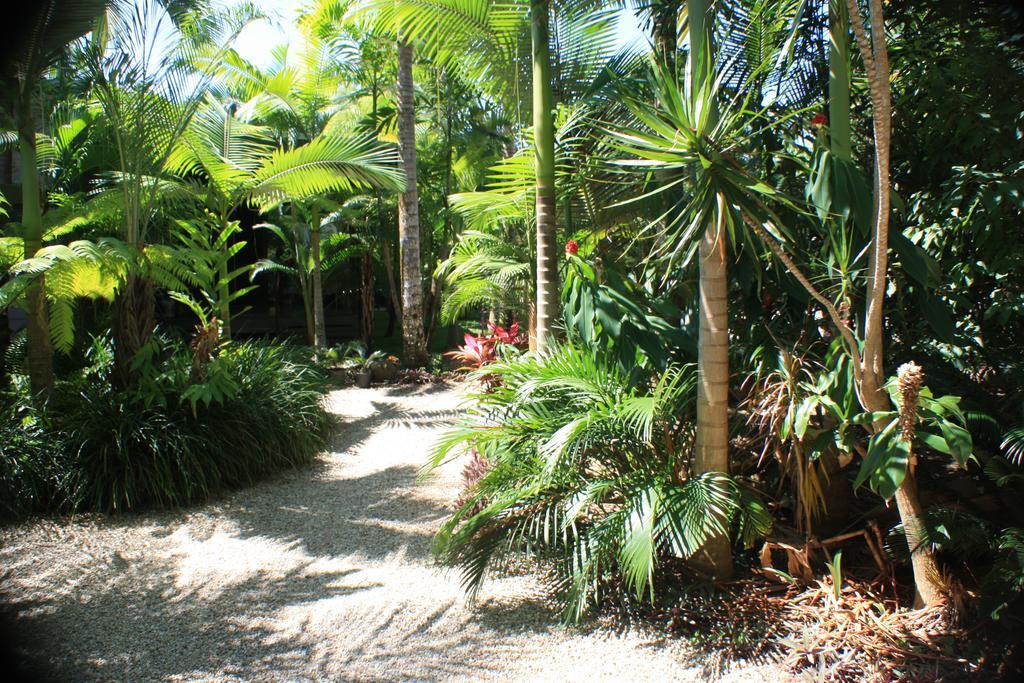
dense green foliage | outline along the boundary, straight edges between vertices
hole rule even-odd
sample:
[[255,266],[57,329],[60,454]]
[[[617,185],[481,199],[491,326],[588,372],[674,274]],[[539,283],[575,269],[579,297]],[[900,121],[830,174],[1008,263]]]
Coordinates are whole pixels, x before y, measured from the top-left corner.
[[114,357],[109,339],[96,339],[88,349],[86,365],[62,374],[50,403],[40,407],[29,400],[27,378],[16,368],[0,398],[5,406],[2,424],[3,498],[7,513],[51,510],[74,511],[122,511],[152,507],[174,507],[201,501],[226,490],[251,484],[268,473],[309,462],[324,445],[332,423],[320,402],[326,385],[325,373],[312,363],[303,349],[264,343],[240,343],[224,346],[200,382],[192,374],[192,354],[171,341],[155,337],[152,362],[139,386],[126,390],[110,385]]
[[[29,342],[11,341],[13,365],[4,391],[1,493],[24,509],[112,509],[185,504],[311,456],[327,428],[317,398],[317,373],[296,349],[228,341],[236,318],[258,297],[300,310],[308,343],[326,349],[327,300],[361,310],[364,366],[379,355],[373,322],[383,302],[391,324],[420,318],[426,335],[456,345],[465,327],[480,327],[452,357],[476,369],[467,418],[435,451],[432,465],[471,453],[470,483],[437,538],[436,551],[475,591],[489,571],[524,553],[543,562],[570,621],[612,591],[655,601],[686,571],[706,575],[707,543],[725,540],[743,569],[772,559],[748,547],[763,537],[803,550],[806,572],[766,565],[763,575],[785,582],[883,576],[905,602],[956,604],[962,614],[1015,619],[1024,584],[1021,495],[1024,478],[1024,327],[1024,113],[1024,16],[1012,2],[764,0],[608,2],[584,0],[317,0],[298,14],[296,44],[275,49],[267,65],[250,64],[232,45],[251,8],[197,15],[174,3],[141,3],[175,26],[173,45],[153,69],[128,69],[146,32],[119,2],[87,33],[79,13],[33,66],[43,104],[38,137],[16,106],[1,141],[37,158],[0,238],[0,306],[29,310]],[[400,101],[416,147],[418,206],[406,206],[396,144]],[[841,570],[815,539],[877,527],[886,540],[858,550],[845,543]],[[198,321],[187,342],[155,334],[158,304]],[[554,345],[537,352],[537,332],[558,288],[562,313]],[[651,41],[618,42],[617,20],[634,10]],[[397,37],[413,47],[412,84],[396,85]],[[418,249],[398,243],[397,213],[419,215]],[[528,334],[512,343],[497,338],[517,322]],[[712,466],[698,433],[717,438]],[[402,301],[420,287],[423,307]]]
[[438,534],[435,548],[444,560],[460,567],[465,587],[478,590],[488,568],[522,552],[541,559],[552,571],[552,589],[564,605],[566,620],[576,621],[613,580],[641,599],[654,595],[665,560],[691,558],[711,535],[735,527],[737,538],[747,545],[768,532],[772,521],[757,495],[742,481],[718,474],[694,475],[690,458],[694,425],[685,416],[693,404],[693,368],[670,366],[658,377],[648,374],[631,379],[594,348],[559,346],[549,352],[493,362],[475,373],[487,377],[490,390],[475,396],[466,423],[450,432],[434,451],[433,467],[464,447],[471,447],[488,464],[483,474],[464,494],[459,508]]

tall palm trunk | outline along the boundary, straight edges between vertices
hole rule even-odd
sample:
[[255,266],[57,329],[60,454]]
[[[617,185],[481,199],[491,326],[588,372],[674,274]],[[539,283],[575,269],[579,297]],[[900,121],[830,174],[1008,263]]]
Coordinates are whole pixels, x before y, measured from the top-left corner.
[[[384,268],[390,304],[388,321],[385,336],[390,337],[394,330],[394,320],[401,315],[401,300],[398,287],[396,282],[390,241],[387,237],[385,231],[385,214],[382,197],[379,191],[375,191],[375,196],[378,230],[381,248],[381,258]],[[375,132],[378,128],[378,87],[375,75],[372,90],[372,119]]]
[[427,358],[424,333],[423,304],[417,183],[417,167],[413,79],[412,75],[413,59],[413,47],[400,36],[398,42],[398,129],[399,151],[406,180],[406,191],[399,196],[399,237],[402,290],[402,323],[403,343],[402,362],[407,367],[419,367],[426,364]]
[[[20,149],[24,242],[24,258],[31,258],[42,248],[42,214],[35,137],[36,133],[32,109],[31,85],[24,83],[16,105]],[[45,294],[45,282],[43,277],[39,277],[26,289],[27,331],[28,340],[27,357],[32,395],[45,399],[50,395],[54,383],[53,356]]]
[[[726,203],[721,195],[718,200],[718,222],[707,225],[699,250],[699,317],[697,427],[694,469],[697,474],[729,472],[728,430],[728,353],[727,238],[725,226]],[[710,82],[714,75],[714,50],[711,38],[714,22],[714,10],[710,0],[688,0],[688,15],[691,39],[690,66],[694,89]],[[732,575],[731,546],[727,532],[709,540],[698,555],[697,562],[703,569],[717,578],[726,578]]]
[[[678,25],[679,13],[682,0],[659,0],[651,5],[652,19],[652,40],[657,61],[673,78],[677,72],[676,60],[678,48]],[[659,229],[656,244],[661,248],[667,227],[668,217],[678,198],[677,187],[660,192],[660,201],[663,218],[659,220]],[[668,169],[657,170],[655,178],[659,186],[667,186],[672,182],[673,172]]]
[[312,300],[314,329],[314,346],[318,349],[326,348],[327,342],[322,277],[321,230],[319,212],[313,208],[311,216],[311,229],[310,246],[313,264],[312,275]]
[[[891,89],[882,0],[870,0],[870,42],[856,0],[847,0],[847,11],[867,70],[873,113],[875,156],[875,210],[873,247],[870,255],[867,299],[861,369],[861,399],[866,409],[873,412],[889,410],[891,405],[884,387],[884,309],[887,278],[891,183],[890,154],[892,123]],[[913,467],[909,467],[906,475],[895,496],[910,548],[915,584],[915,606],[931,606],[941,602],[943,594],[936,559],[928,544],[919,545],[922,509]],[[873,425],[877,431],[887,426],[884,421]]]
[[549,0],[531,0],[533,117],[535,148],[536,189],[537,300],[536,311],[536,345],[543,350],[551,340],[553,324],[559,314],[558,261],[556,211],[553,100],[549,40]]

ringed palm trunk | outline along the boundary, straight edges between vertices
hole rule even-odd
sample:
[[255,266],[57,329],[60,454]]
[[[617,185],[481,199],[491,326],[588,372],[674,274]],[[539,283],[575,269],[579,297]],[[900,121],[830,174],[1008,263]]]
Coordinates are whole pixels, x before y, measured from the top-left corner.
[[[727,239],[723,223],[706,227],[699,249],[699,327],[698,350],[697,421],[694,467],[696,474],[729,472],[728,384],[729,380],[728,347],[728,322]],[[709,540],[697,556],[697,566],[716,578],[728,578],[732,573],[731,546],[727,532]]]
[[[36,133],[32,112],[30,89],[26,86],[17,103],[17,112],[21,165],[24,243],[24,258],[32,258],[42,248],[42,215],[35,137]],[[53,356],[45,294],[45,277],[39,277],[30,284],[26,291],[27,329],[28,346],[27,357],[32,394],[45,400],[50,394],[54,383]]]
[[423,304],[417,183],[417,165],[413,80],[412,74],[413,54],[412,46],[400,37],[398,43],[398,133],[400,158],[406,179],[406,191],[399,196],[399,236],[402,297],[402,325],[403,343],[402,362],[407,367],[420,367],[427,363],[424,331]]
[[[718,196],[717,221],[706,227],[699,249],[699,316],[697,426],[694,466],[696,474],[729,473],[728,428],[728,352],[727,237],[725,227],[725,215],[728,208],[723,197]],[[689,0],[688,11],[691,39],[690,66],[695,89],[714,78],[714,51],[711,38],[714,20],[714,10],[709,0]],[[698,554],[697,563],[703,570],[716,578],[728,578],[732,573],[731,543],[727,532],[708,540]]]
[[531,0],[533,120],[535,144],[537,279],[536,298],[536,346],[542,350],[551,342],[553,324],[559,314],[558,255],[557,242],[553,102],[549,39],[549,0]]

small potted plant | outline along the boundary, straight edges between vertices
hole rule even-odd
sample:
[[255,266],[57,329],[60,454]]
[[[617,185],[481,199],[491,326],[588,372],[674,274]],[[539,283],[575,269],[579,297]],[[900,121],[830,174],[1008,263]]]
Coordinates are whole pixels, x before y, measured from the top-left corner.
[[357,385],[361,388],[369,388],[373,378],[373,368],[386,355],[381,351],[370,353],[362,343],[356,342],[347,346],[346,365],[354,371]]
[[322,358],[331,377],[337,383],[344,384],[350,379],[351,371],[346,362],[346,349],[341,346],[336,346],[328,349],[323,353]]

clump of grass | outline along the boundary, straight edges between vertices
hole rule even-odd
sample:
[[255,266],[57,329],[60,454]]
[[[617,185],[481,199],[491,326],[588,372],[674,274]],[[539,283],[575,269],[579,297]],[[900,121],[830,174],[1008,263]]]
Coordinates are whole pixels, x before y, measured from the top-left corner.
[[216,375],[221,390],[197,401],[196,379],[189,376],[189,351],[165,341],[137,386],[126,389],[116,388],[109,379],[112,356],[105,341],[92,347],[90,364],[57,383],[53,399],[45,406],[33,405],[16,377],[8,396],[16,407],[3,413],[0,435],[21,434],[4,440],[0,477],[8,515],[44,510],[117,512],[157,507],[176,507],[201,501],[221,492],[251,484],[270,473],[309,462],[324,446],[333,422],[321,404],[327,377],[302,350],[269,343],[242,343],[225,345],[217,358]]

